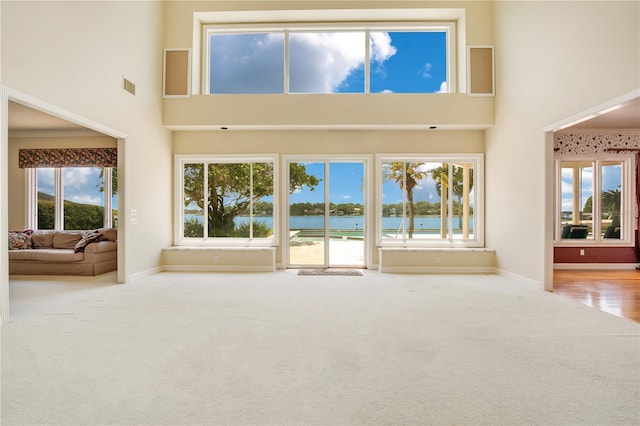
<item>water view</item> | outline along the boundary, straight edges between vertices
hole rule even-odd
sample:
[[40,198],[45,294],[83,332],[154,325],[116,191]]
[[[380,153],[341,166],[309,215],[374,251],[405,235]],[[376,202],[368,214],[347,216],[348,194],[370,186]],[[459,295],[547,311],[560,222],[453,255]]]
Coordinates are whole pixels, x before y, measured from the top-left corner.
[[[362,230],[364,225],[364,216],[329,216],[329,229],[352,230]],[[290,230],[313,229],[324,229],[324,216],[290,216]],[[415,232],[426,231],[439,232],[441,219],[438,217],[415,217],[414,222]],[[402,217],[383,217],[382,221],[383,229],[397,231],[402,225]],[[254,222],[260,222],[273,229],[273,217],[269,216],[254,217]],[[245,216],[238,216],[234,218],[234,223],[238,226],[249,223],[249,217]],[[196,218],[200,223],[204,220],[202,216],[187,214],[184,219],[189,220]],[[453,229],[459,229],[460,221],[458,217],[453,217]],[[474,222],[472,216],[468,221],[471,230]]]

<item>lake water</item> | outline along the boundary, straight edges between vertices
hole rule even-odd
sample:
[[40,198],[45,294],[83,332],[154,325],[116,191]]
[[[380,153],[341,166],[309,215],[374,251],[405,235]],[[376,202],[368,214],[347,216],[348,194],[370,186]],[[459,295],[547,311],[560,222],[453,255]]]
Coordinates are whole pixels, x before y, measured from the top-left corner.
[[[329,223],[330,229],[350,230],[363,229],[364,220],[364,216],[329,216]],[[324,229],[324,218],[321,216],[290,216],[290,229],[294,230],[303,229]],[[440,217],[416,217],[414,220],[414,225],[416,232],[422,229],[427,230],[440,229]],[[383,217],[383,229],[398,230],[402,223],[402,217]],[[255,217],[254,221],[263,223],[270,227],[273,227],[273,217]],[[238,225],[249,223],[249,218],[245,216],[238,216],[233,221]],[[459,218],[453,217],[453,229],[459,228]],[[187,214],[185,219],[197,218],[202,222],[202,216],[191,215]],[[469,225],[471,229],[473,225],[473,219],[469,218]]]

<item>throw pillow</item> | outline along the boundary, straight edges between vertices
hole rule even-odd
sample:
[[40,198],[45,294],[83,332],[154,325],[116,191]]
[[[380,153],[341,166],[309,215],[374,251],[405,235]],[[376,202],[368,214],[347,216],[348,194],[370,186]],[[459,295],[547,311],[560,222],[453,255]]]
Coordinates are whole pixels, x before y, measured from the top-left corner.
[[102,233],[103,235],[103,240],[112,241],[116,241],[117,239],[117,230],[113,228],[102,228],[97,230],[97,231]]
[[59,231],[54,233],[53,240],[53,248],[60,249],[73,249],[77,243],[82,238],[83,234],[82,232]]
[[53,237],[54,233],[50,231],[37,231],[32,236],[32,242],[33,248],[38,249],[46,249],[53,248]]
[[33,232],[32,230],[27,230],[23,231],[10,231],[8,238],[8,246],[9,250],[13,250],[32,249],[32,241],[31,236]]
[[103,234],[97,231],[91,231],[84,234],[80,240],[75,244],[74,249],[74,253],[83,252],[88,244],[99,241],[103,238]]

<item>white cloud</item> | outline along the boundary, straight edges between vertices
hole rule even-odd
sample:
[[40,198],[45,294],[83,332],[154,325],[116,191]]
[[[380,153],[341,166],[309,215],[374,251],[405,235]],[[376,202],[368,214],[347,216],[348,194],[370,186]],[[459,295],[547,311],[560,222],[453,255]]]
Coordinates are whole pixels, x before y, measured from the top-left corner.
[[385,89],[380,92],[381,93],[393,93],[393,91],[389,89]]
[[371,42],[370,53],[372,61],[381,63],[385,61],[397,53],[397,48],[391,44],[392,41],[390,35],[386,32],[371,32],[370,34]]
[[53,195],[55,190],[54,175],[54,169],[50,168],[42,168],[37,170],[37,182],[38,192],[40,192],[48,194]]
[[342,32],[336,33],[291,33],[290,38],[290,90],[294,92],[311,92],[330,93],[335,91],[351,74],[364,65],[364,33]]
[[350,195],[346,195],[341,198],[345,199],[351,199],[352,197]]
[[[214,93],[272,93],[282,91],[284,39],[281,34],[274,34],[235,35],[213,36],[212,41],[211,76]],[[365,37],[363,32],[319,32],[317,33],[290,33],[290,90],[294,92],[309,92],[328,93],[337,91],[355,73],[364,73]],[[371,58],[380,68],[383,63],[397,52],[388,33],[378,32],[371,34]]]
[[269,93],[282,92],[283,87],[284,59],[284,35],[275,33],[261,34],[218,35],[212,36],[211,63],[211,86],[214,93]]
[[448,93],[447,88],[447,82],[445,81],[443,81],[440,86],[440,89],[435,93]]
[[98,191],[98,187],[102,179],[99,178],[100,169],[87,167],[75,167],[71,168],[65,168],[63,173],[64,199],[78,203],[100,205],[104,205],[104,194]]
[[76,203],[87,204],[98,205],[102,205],[104,204],[102,196],[92,196],[89,194],[76,194],[65,197],[66,199]]
[[431,78],[432,76],[430,73],[431,67],[432,69],[432,64],[428,63],[425,63],[424,68],[417,74],[421,74],[423,78]]

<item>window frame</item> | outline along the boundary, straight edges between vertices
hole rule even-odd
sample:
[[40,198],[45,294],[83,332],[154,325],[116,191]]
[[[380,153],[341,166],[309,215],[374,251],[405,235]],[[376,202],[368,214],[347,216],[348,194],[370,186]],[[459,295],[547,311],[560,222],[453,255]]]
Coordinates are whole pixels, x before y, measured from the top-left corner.
[[[236,155],[180,154],[174,156],[174,174],[175,178],[174,197],[174,245],[179,246],[231,247],[276,247],[279,243],[279,168],[278,155],[273,154],[261,155]],[[211,164],[219,164],[222,163],[273,163],[273,215],[273,223],[272,236],[266,238],[209,237],[205,234],[202,238],[192,237],[184,237],[184,165],[189,164],[203,164],[206,168]]]
[[[429,31],[446,33],[446,73],[447,93],[458,93],[458,67],[465,64],[458,64],[457,41],[458,24],[455,19],[443,21],[405,22],[400,21],[344,22],[323,23],[317,22],[311,22],[297,23],[293,22],[277,23],[233,24],[221,24],[203,23],[201,27],[202,64],[201,75],[201,94],[210,96],[219,94],[210,92],[210,34],[240,34],[274,32],[283,32],[285,36],[284,45],[284,78],[283,94],[329,94],[322,92],[291,92],[289,86],[289,35],[293,32],[364,32],[365,55],[364,64],[364,91],[353,93],[328,93],[330,94],[345,95],[349,94],[353,95],[370,94],[370,32],[422,32]],[[432,94],[419,92],[403,92],[413,94]],[[391,95],[394,93],[373,93],[376,94]]]
[[[37,168],[25,168],[26,177],[25,182],[26,187],[25,191],[26,197],[26,218],[25,222],[28,229],[38,230],[38,197],[37,174]],[[64,189],[63,170],[70,167],[46,167],[54,170],[54,186],[55,210],[54,231],[64,231]],[[104,180],[103,203],[104,214],[102,227],[107,228],[112,228],[113,220],[113,196],[112,179],[113,167],[85,166],[88,167],[103,168],[104,172],[103,178]]]
[[[484,231],[484,153],[452,154],[435,154],[413,153],[411,154],[376,154],[376,161],[377,172],[376,187],[377,202],[376,207],[376,216],[377,220],[376,233],[378,247],[434,248],[481,248],[485,246]],[[452,163],[461,162],[474,164],[473,187],[473,238],[465,239],[453,237],[453,230],[450,225],[453,219],[453,186],[448,187],[447,212],[448,233],[446,239],[425,239],[419,238],[383,239],[383,190],[384,182],[383,163],[389,162],[419,162]],[[453,168],[449,168],[449,177],[453,172]],[[405,193],[403,189],[403,199],[406,204]]]
[[[554,157],[555,186],[554,203],[554,246],[559,247],[585,246],[600,247],[635,247],[635,236],[634,238],[636,211],[635,198],[636,184],[634,175],[635,169],[635,158],[633,154],[595,154],[593,155],[558,155]],[[592,230],[594,238],[586,238],[574,239],[568,238],[562,239],[562,162],[591,162],[594,169],[592,204]],[[618,162],[622,164],[621,190],[621,217],[620,222],[621,230],[620,239],[602,238],[601,219],[595,220],[601,218],[602,172],[602,164],[606,162]]]

